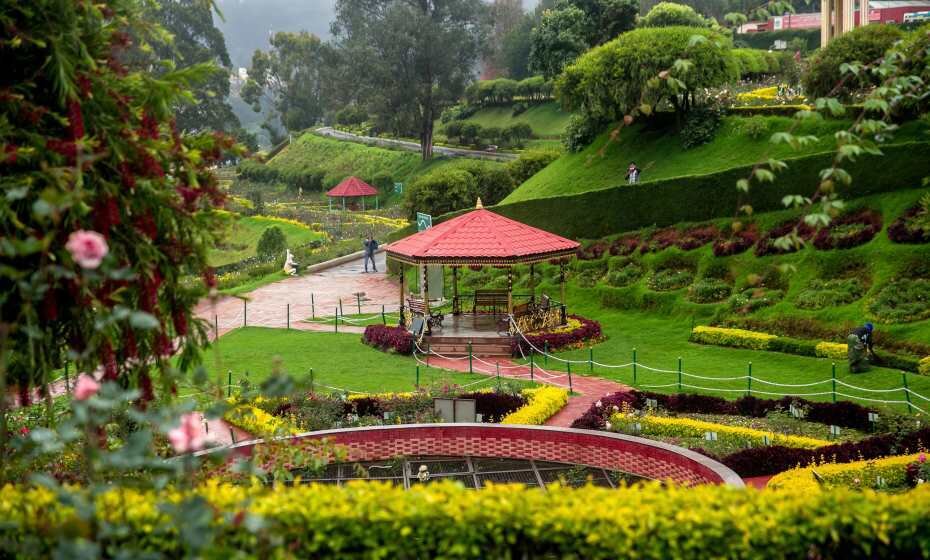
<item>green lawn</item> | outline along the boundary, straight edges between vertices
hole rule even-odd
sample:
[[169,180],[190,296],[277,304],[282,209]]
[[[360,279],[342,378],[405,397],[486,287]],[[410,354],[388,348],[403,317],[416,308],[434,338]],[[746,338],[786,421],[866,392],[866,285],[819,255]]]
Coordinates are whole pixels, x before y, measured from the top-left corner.
[[571,113],[563,112],[557,102],[550,102],[532,106],[524,112],[514,118],[511,106],[491,107],[479,110],[464,122],[472,122],[484,127],[498,127],[502,128],[520,123],[529,124],[535,136],[542,138],[557,139],[564,131],[571,117]]
[[308,227],[257,216],[239,217],[230,222],[223,238],[222,244],[210,251],[208,258],[211,266],[219,266],[236,262],[256,255],[256,248],[259,240],[266,229],[273,226],[279,227],[285,235],[288,246],[292,247],[306,244],[312,241],[323,238],[323,233],[312,230]]
[[[227,371],[232,370],[234,384],[244,378],[255,384],[265,379],[278,363],[281,370],[306,383],[310,382],[310,369],[313,368],[313,379],[317,390],[324,390],[326,386],[363,392],[410,391],[416,387],[417,362],[411,357],[386,353],[362,344],[358,334],[342,334],[248,327],[235,330],[220,338],[218,345],[211,346],[204,354],[204,364],[211,376],[222,375],[225,381]],[[463,385],[487,379],[475,388],[493,386],[495,381],[487,376],[444,371],[420,366],[420,386],[451,384]]]
[[[525,200],[584,192],[622,185],[628,164],[633,161],[642,169],[641,183],[689,175],[702,175],[740,166],[750,165],[767,157],[793,157],[832,150],[834,143],[832,133],[849,126],[849,122],[840,120],[804,121],[794,134],[818,136],[821,140],[798,153],[785,144],[774,145],[768,139],[773,132],[789,129],[793,120],[786,117],[751,117],[757,121],[767,123],[768,131],[754,139],[745,132],[747,118],[730,116],[724,118],[721,126],[712,142],[690,150],[682,150],[680,136],[671,127],[650,127],[639,125],[623,130],[616,141],[608,144],[608,133],[602,134],[586,149],[577,153],[566,153],[520,186],[504,200],[504,204]],[[921,121],[914,121],[903,125],[896,137],[896,141],[927,139],[928,123]],[[606,145],[604,153],[599,152]]]

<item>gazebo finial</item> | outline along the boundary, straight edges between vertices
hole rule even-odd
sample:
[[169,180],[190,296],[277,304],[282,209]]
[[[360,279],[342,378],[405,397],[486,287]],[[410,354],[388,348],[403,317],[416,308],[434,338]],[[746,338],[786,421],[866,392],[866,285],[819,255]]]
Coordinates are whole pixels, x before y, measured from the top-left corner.
[[483,207],[483,205],[480,197],[477,198],[476,209],[482,209]]

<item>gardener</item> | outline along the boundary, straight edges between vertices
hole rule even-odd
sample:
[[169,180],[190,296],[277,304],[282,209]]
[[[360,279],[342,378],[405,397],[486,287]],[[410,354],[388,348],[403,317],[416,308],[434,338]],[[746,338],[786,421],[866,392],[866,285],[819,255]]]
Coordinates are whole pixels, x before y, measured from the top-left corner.
[[874,327],[870,322],[853,330],[847,337],[848,349],[849,372],[858,373],[868,370],[869,366],[869,357],[874,359],[873,338],[873,333]]
[[372,235],[370,233],[363,243],[364,247],[364,272],[368,273],[368,262],[371,261],[373,272],[377,272],[375,261],[375,254],[379,246],[377,241],[373,239]]

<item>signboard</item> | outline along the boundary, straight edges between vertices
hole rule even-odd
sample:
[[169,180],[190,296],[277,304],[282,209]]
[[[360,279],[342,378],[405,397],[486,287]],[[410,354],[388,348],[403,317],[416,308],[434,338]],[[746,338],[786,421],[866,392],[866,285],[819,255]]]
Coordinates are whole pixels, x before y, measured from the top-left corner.
[[404,184],[401,182],[397,182],[395,183],[394,184],[394,189],[393,189],[395,193],[402,194],[403,192]]
[[417,222],[418,231],[423,231],[432,227],[432,216],[428,214],[417,212],[416,216]]

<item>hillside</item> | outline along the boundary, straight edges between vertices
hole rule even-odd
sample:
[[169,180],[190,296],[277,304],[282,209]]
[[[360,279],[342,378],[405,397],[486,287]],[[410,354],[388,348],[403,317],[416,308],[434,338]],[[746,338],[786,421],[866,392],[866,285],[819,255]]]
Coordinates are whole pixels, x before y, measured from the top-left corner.
[[[847,121],[835,120],[802,122],[795,134],[816,135],[822,139],[798,153],[785,144],[775,145],[769,142],[770,135],[779,130],[786,130],[793,121],[787,117],[728,117],[724,118],[721,126],[712,142],[690,150],[682,150],[680,137],[667,127],[636,126],[622,132],[617,141],[608,144],[603,154],[598,153],[608,141],[609,133],[604,133],[583,152],[566,154],[520,186],[504,200],[504,204],[541,198],[574,194],[622,185],[629,162],[634,162],[642,169],[641,184],[677,177],[708,174],[755,163],[767,157],[795,157],[829,151],[833,145],[832,133],[849,126]],[[929,140],[927,123],[922,120],[904,124],[895,139],[895,143],[918,140]]]
[[571,114],[562,111],[558,103],[552,102],[534,105],[519,115],[513,117],[513,110],[511,106],[498,106],[481,109],[464,122],[472,122],[483,127],[498,127],[502,128],[520,123],[528,124],[532,129],[535,136],[541,139],[558,139],[568,124]]
[[[324,172],[323,185],[325,190],[337,184],[349,175],[354,175],[370,182],[380,178],[379,183],[407,182],[426,172],[440,167],[461,165],[462,160],[440,157],[436,157],[428,162],[423,162],[417,153],[406,151],[372,147],[357,143],[325,138],[312,133],[305,133],[268,162],[268,166],[286,174],[293,173]],[[484,165],[493,166],[502,164],[488,161]]]
[[318,231],[313,231],[307,226],[297,222],[264,216],[253,216],[245,217],[233,216],[228,224],[221,243],[209,252],[208,259],[212,266],[219,266],[234,263],[256,255],[256,249],[259,240],[266,229],[274,226],[280,228],[284,234],[289,248],[303,245],[315,240],[323,240],[326,236]]

